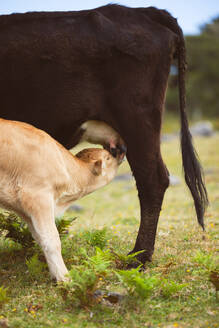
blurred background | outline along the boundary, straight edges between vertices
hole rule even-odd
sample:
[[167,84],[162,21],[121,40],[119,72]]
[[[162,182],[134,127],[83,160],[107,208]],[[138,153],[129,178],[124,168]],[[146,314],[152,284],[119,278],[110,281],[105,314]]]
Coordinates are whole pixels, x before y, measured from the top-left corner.
[[[187,113],[189,114],[191,131],[194,143],[202,163],[210,203],[205,216],[206,233],[202,233],[197,223],[192,197],[185,185],[182,170],[179,140],[179,115],[177,77],[177,65],[173,62],[169,79],[169,86],[166,99],[162,139],[162,156],[170,174],[170,186],[166,192],[160,215],[153,261],[147,268],[146,272],[152,274],[152,278],[161,275],[169,284],[169,298],[159,294],[162,290],[143,302],[141,306],[134,300],[127,306],[107,306],[107,310],[76,310],[61,303],[56,286],[51,285],[49,276],[41,257],[37,260],[37,253],[33,256],[33,252],[22,248],[21,243],[15,243],[1,234],[1,220],[4,216],[0,216],[0,287],[5,286],[9,294],[9,302],[1,313],[1,292],[0,296],[0,328],[2,317],[7,327],[73,327],[161,327],[165,328],[176,327],[181,328],[218,327],[218,305],[213,287],[209,280],[209,270],[213,270],[214,263],[218,263],[219,219],[219,131],[219,97],[219,0],[144,0],[111,0],[131,7],[143,7],[152,6],[169,11],[177,19],[184,32],[186,44],[188,68],[186,85],[187,91]],[[69,269],[72,264],[86,270],[85,254],[94,254],[95,246],[101,247],[99,241],[109,250],[121,255],[118,259],[123,258],[134,246],[138,230],[140,213],[138,195],[133,177],[127,161],[120,166],[117,177],[107,186],[79,200],[65,212],[64,218],[74,218],[69,234],[63,234],[62,244],[64,260]],[[15,12],[38,11],[61,11],[80,10],[98,7],[112,1],[96,0],[0,0],[0,14],[9,14]],[[119,284],[112,279],[104,276],[101,283],[109,283],[106,290],[123,292]],[[185,282],[186,292],[178,297],[171,295]],[[86,144],[74,147],[74,153],[90,145]],[[15,232],[24,228],[15,222]],[[38,304],[33,312],[33,304]],[[7,325],[7,316],[10,321]],[[37,278],[32,276],[37,273]],[[27,256],[26,265],[24,260]]]
[[[183,1],[183,2],[172,0],[150,0],[146,1],[142,0],[121,0],[115,2],[120,4],[132,7],[141,7],[154,6],[158,8],[168,10],[178,21],[183,30],[186,39],[188,68],[187,79],[187,111],[192,121],[203,120],[209,119],[213,124],[215,129],[219,129],[219,0],[213,0],[209,1],[203,0]],[[9,0],[5,1],[0,1],[0,14],[9,14],[15,12],[38,11],[57,11],[80,10],[92,8],[107,4],[110,1],[100,0],[86,0],[82,1],[66,0],[39,0],[35,1],[23,0]],[[169,81],[169,86],[166,99],[166,113],[169,122],[173,122],[175,114],[178,116],[178,100],[177,77],[177,66],[172,65]]]

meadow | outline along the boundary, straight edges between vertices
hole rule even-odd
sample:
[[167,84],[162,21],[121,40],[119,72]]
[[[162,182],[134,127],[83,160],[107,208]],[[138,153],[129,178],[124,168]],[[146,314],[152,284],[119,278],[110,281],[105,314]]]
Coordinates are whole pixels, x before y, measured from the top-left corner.
[[197,222],[192,199],[183,179],[179,141],[177,137],[162,143],[162,152],[164,160],[171,174],[179,178],[178,183],[169,187],[166,193],[160,217],[153,260],[143,272],[125,270],[125,262],[131,260],[124,255],[133,248],[139,225],[139,208],[136,187],[126,160],[119,169],[120,179],[76,202],[78,207],[65,213],[65,218],[75,218],[67,232],[62,235],[63,255],[66,265],[70,269],[73,283],[57,285],[51,281],[45,261],[37,245],[26,248],[4,237],[4,233],[0,234],[0,327],[71,327],[149,327],[185,327],[210,328],[219,327],[218,301],[214,286],[210,280],[211,271],[218,270],[219,210],[219,154],[218,150],[219,134],[207,138],[195,137],[195,145],[203,166],[210,204],[205,217],[206,232],[202,231]]

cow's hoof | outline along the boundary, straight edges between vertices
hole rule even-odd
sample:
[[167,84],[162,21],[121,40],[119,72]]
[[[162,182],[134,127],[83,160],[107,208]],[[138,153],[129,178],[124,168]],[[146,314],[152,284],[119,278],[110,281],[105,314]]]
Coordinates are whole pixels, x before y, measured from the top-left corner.
[[140,272],[145,270],[145,264],[143,264],[140,262],[135,260],[132,262],[127,264],[126,269],[129,270],[139,268],[139,270]]
[[129,263],[127,265],[127,269],[138,268],[139,266],[139,271],[144,271],[145,267],[145,263],[147,262],[151,262],[152,258],[152,255],[149,255],[148,252],[144,251],[136,252],[137,251],[132,251],[127,255],[135,254],[137,255],[132,258],[131,258]]

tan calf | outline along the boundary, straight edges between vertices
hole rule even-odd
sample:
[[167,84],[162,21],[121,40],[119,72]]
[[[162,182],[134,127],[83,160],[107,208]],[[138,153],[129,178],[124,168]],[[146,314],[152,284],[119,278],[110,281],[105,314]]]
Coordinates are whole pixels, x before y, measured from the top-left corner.
[[95,190],[105,185],[112,180],[115,175],[120,162],[119,155],[115,158],[107,151],[103,149],[86,149],[74,156],[46,133],[30,125],[24,123],[0,119],[0,179],[1,183],[0,194],[0,207],[14,211],[26,221],[31,232],[34,238],[42,248],[44,253],[52,276],[58,280],[64,280],[68,271],[64,263],[61,253],[61,244],[54,218],[64,212],[74,201]]

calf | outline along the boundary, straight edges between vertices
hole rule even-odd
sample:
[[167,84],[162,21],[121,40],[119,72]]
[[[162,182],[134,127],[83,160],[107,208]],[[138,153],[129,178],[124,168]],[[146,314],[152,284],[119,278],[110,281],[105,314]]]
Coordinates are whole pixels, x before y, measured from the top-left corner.
[[57,280],[64,280],[68,271],[64,263],[61,253],[61,244],[54,218],[64,212],[69,207],[71,203],[89,193],[105,185],[112,180],[116,173],[118,167],[121,162],[121,155],[114,157],[106,150],[93,148],[83,150],[74,156],[45,132],[25,123],[0,119],[0,178],[1,182],[0,197],[0,206],[8,210],[12,210],[25,220],[34,238],[42,248],[45,256],[52,276]]

